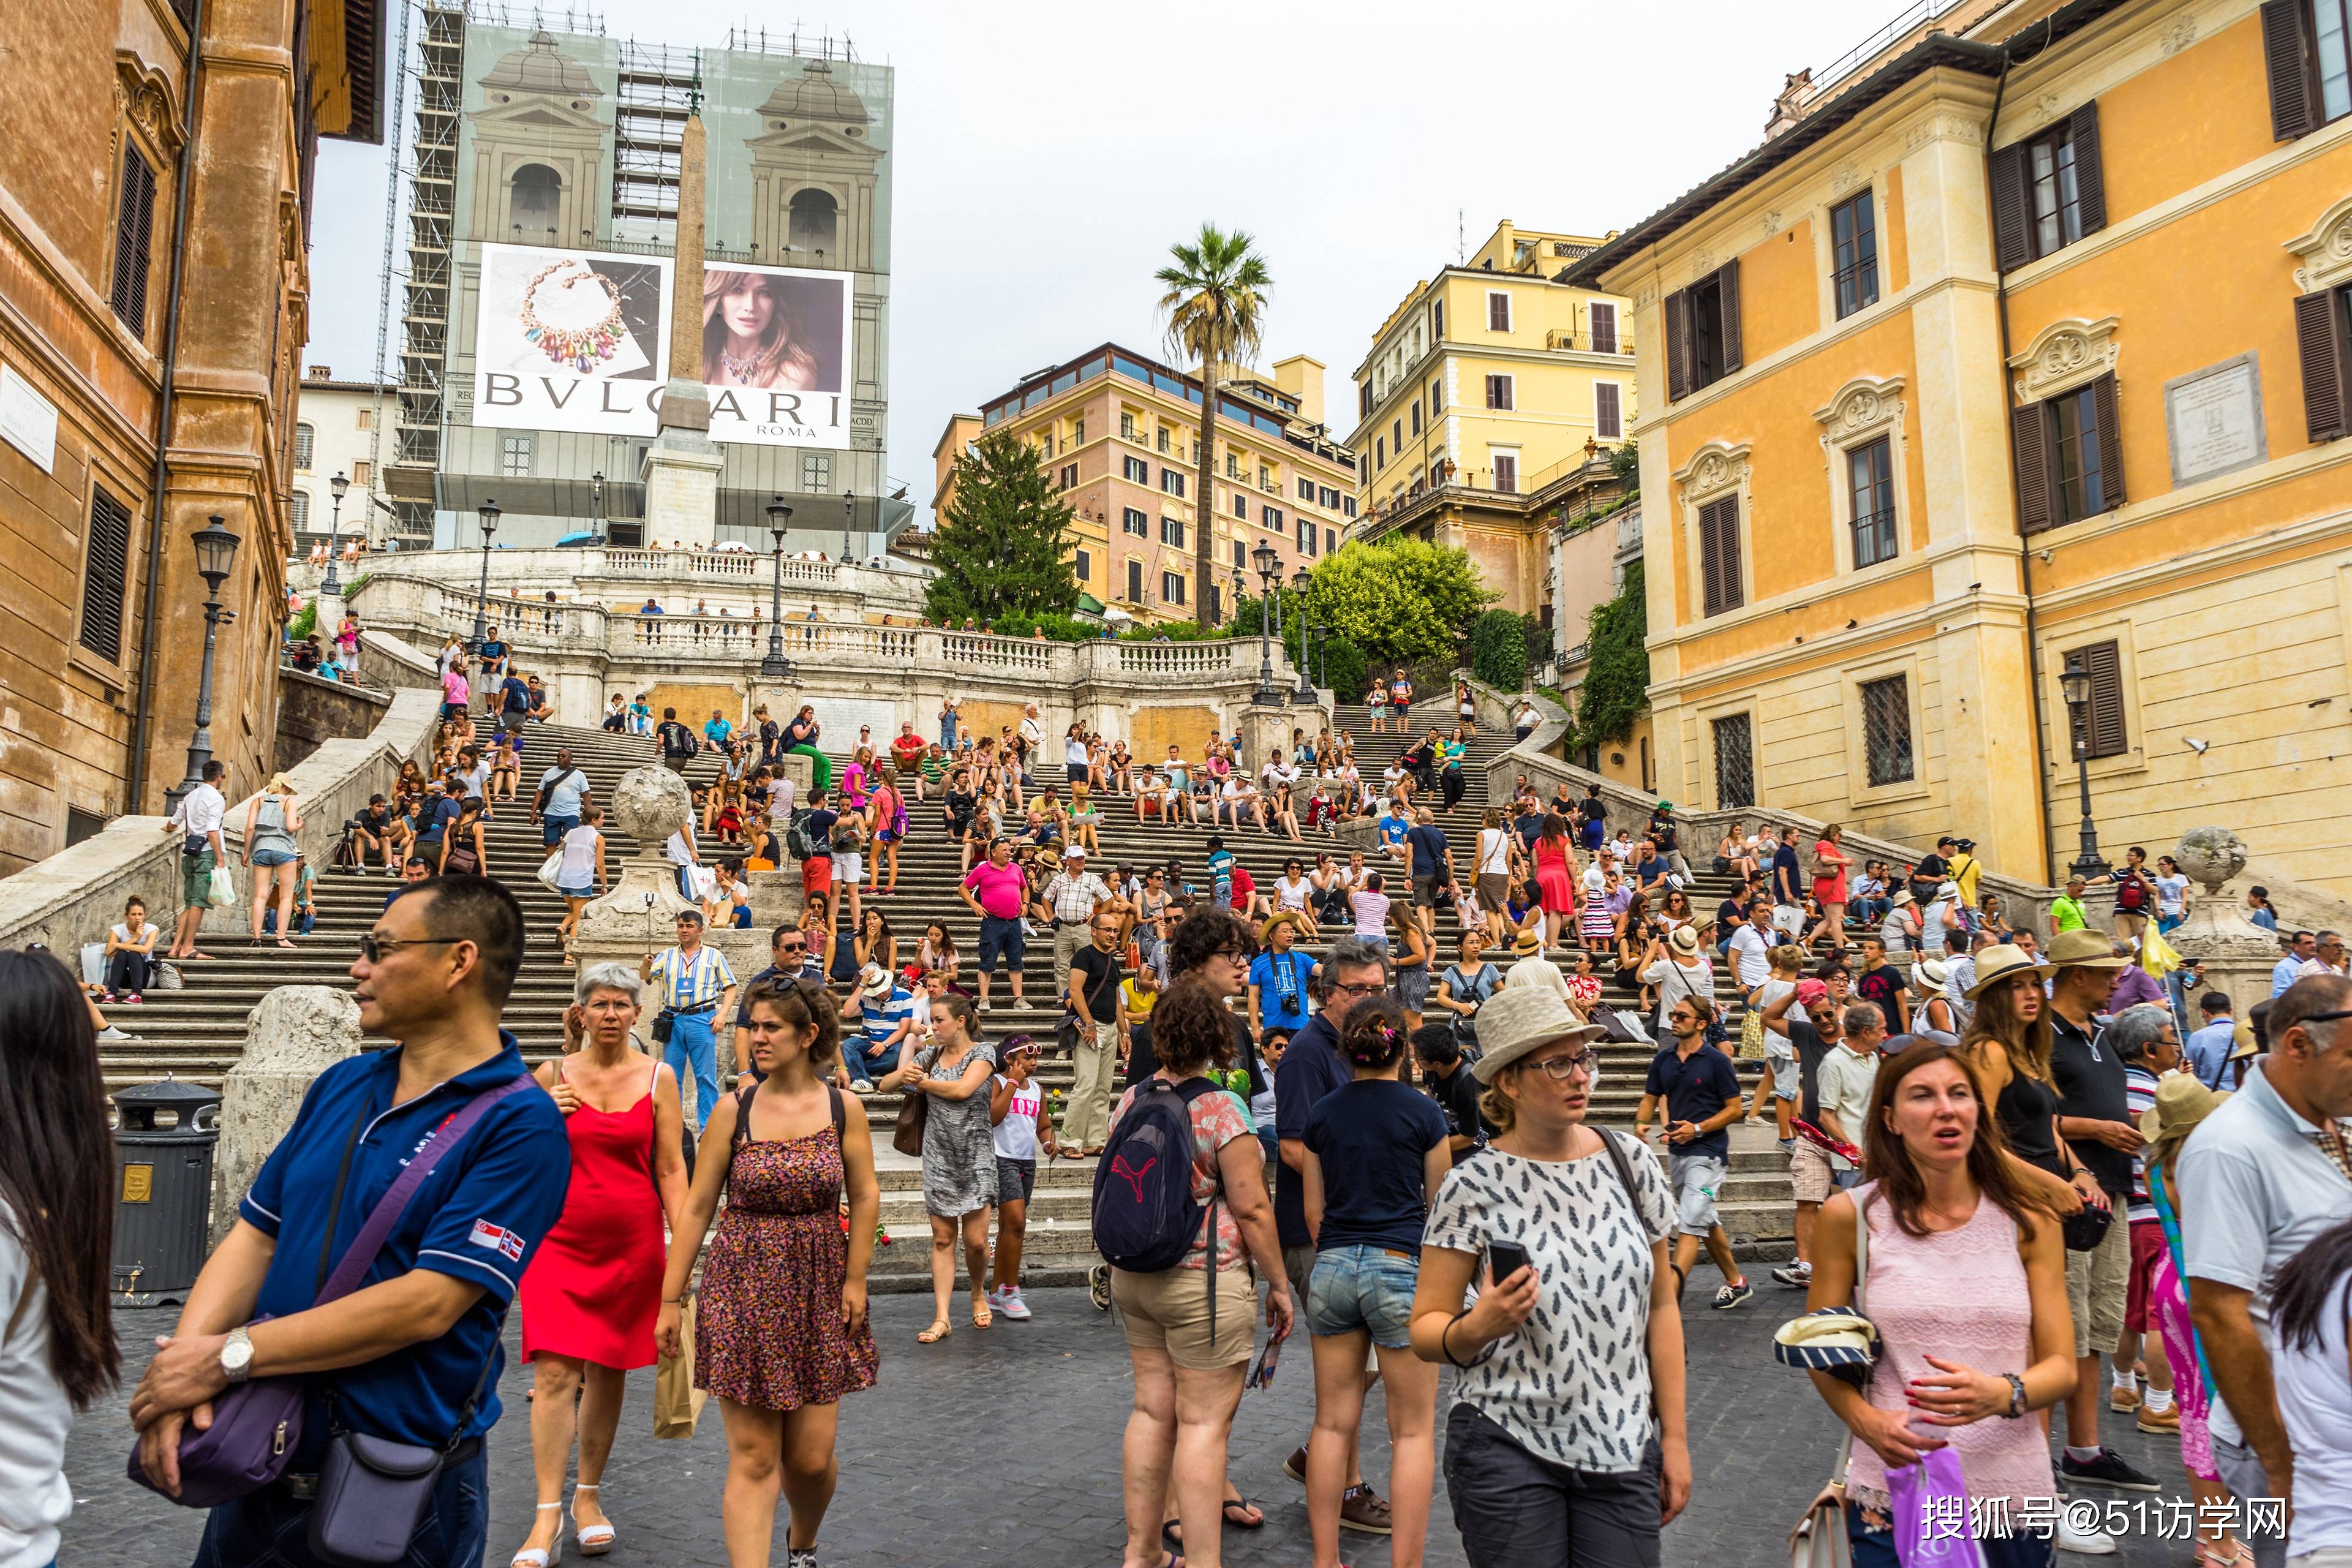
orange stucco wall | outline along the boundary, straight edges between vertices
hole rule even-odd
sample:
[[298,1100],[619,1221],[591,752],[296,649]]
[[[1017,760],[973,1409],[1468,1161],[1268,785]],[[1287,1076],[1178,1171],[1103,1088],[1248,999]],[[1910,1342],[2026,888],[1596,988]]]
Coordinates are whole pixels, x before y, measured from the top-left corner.
[[1743,357],[1749,365],[1818,330],[1821,323],[1811,219],[1807,217],[1740,255],[1740,299]]
[[1908,285],[1907,237],[1905,226],[1904,190],[1901,165],[1891,165],[1885,174],[1885,210],[1880,222],[1880,232],[1885,264],[1885,288],[1887,293],[1899,292]]
[[[2269,102],[2259,17],[2250,16],[2099,94],[2098,113],[2105,167],[2107,214],[2111,225],[2258,158],[2273,150],[2267,114],[2247,110]],[[2012,139],[2004,124],[2003,142]]]

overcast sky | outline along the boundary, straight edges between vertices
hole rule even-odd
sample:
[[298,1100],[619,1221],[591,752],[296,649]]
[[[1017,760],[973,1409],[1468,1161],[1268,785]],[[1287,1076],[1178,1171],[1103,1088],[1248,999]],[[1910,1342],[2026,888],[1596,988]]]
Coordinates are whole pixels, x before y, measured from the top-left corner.
[[[860,58],[897,68],[888,469],[929,511],[932,448],[947,418],[1005,390],[1023,375],[1110,339],[1155,354],[1162,348],[1150,275],[1204,218],[1255,234],[1274,278],[1264,363],[1303,352],[1328,365],[1327,417],[1343,435],[1353,422],[1349,373],[1370,348],[1370,334],[1411,286],[1505,218],[1528,227],[1594,234],[1629,226],[1756,143],[1785,73],[1839,58],[1904,9],[1897,0],[1808,0],[1772,5],[1687,0],[1630,5],[1272,0],[1137,8],[1035,0],[982,5],[921,0],[849,5],[799,14],[803,32],[847,31]],[[328,142],[317,180],[310,362],[358,379],[374,361],[387,151]],[[613,0],[602,9],[606,33],[679,45],[719,47],[746,10],[713,0]],[[778,7],[752,23],[780,32],[795,18]],[[538,8],[551,26],[564,26],[559,4]]]

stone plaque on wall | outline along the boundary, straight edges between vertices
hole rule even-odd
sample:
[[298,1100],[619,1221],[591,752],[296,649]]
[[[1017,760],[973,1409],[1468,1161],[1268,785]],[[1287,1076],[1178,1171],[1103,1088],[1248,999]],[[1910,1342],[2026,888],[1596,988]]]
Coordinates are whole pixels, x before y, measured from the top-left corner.
[[2171,380],[2164,387],[2172,483],[2178,489],[2262,462],[2268,458],[2262,402],[2258,355],[2251,352]]

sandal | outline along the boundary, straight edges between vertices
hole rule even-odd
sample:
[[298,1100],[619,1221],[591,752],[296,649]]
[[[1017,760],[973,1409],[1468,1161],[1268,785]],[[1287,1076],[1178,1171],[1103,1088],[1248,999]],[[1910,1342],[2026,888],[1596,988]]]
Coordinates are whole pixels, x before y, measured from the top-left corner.
[[988,1302],[975,1293],[971,1307],[972,1323],[976,1330],[987,1330],[992,1326],[993,1314]]
[[[511,1568],[546,1568],[554,1558],[560,1555],[562,1537],[560,1520],[555,1546],[549,1549],[533,1548],[519,1550],[511,1559]],[[538,1503],[537,1511],[557,1510],[561,1514],[562,1503]]]
[[609,1553],[614,1545],[616,1535],[615,1528],[608,1521],[582,1525],[577,1519],[578,1493],[583,1491],[598,1491],[601,1510],[600,1484],[594,1483],[575,1483],[572,1519],[574,1540],[583,1556],[600,1556]]
[[937,1343],[952,1334],[952,1326],[946,1318],[934,1319],[930,1326],[917,1335],[919,1342],[926,1344]]

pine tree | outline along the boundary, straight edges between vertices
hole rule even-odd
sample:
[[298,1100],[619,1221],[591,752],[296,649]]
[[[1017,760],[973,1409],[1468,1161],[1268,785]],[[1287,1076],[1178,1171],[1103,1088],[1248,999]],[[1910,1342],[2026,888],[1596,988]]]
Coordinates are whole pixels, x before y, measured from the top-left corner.
[[1064,533],[1075,513],[1056,492],[1033,448],[1004,430],[985,434],[955,460],[953,496],[930,542],[930,555],[939,574],[927,590],[927,614],[940,625],[960,626],[967,617],[986,625],[1012,616],[1066,615],[1076,608],[1080,592],[1064,546]]

